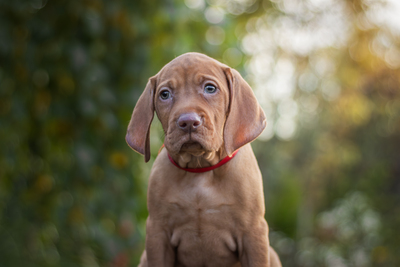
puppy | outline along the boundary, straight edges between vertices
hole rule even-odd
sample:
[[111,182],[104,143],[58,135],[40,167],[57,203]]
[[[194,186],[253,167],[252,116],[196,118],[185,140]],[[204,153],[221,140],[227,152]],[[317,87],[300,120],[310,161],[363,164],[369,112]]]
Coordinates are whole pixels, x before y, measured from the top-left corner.
[[265,115],[258,103],[251,89],[238,72],[219,62],[205,55],[197,53],[187,53],[176,58],[162,68],[158,74],[150,78],[144,91],[136,104],[127,130],[126,141],[131,148],[144,156],[146,163],[150,158],[149,130],[155,111],[162,125],[165,135],[164,146],[154,162],[149,179],[148,196],[148,206],[149,214],[146,227],[146,247],[141,258],[140,267],[184,266],[189,267],[222,267],[226,266],[261,267],[281,266],[278,256],[269,245],[268,227],[264,217],[265,211],[262,178],[255,156],[249,143],[259,136],[266,125]]

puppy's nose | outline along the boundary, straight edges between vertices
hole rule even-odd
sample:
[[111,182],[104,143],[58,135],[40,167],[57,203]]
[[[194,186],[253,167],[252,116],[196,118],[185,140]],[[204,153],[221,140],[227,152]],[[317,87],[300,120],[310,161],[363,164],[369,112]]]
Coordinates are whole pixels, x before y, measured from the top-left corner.
[[194,131],[202,124],[201,119],[201,118],[198,114],[194,113],[181,114],[177,121],[177,123],[180,129],[186,132],[193,131]]

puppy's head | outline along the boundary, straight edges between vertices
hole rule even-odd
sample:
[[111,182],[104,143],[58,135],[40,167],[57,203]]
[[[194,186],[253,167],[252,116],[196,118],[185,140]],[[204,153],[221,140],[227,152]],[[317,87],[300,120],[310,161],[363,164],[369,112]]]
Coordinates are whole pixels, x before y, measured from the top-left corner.
[[145,155],[146,163],[150,158],[149,129],[155,110],[161,122],[165,135],[164,145],[171,155],[176,155],[182,153],[187,153],[197,156],[208,155],[214,152],[223,150],[229,155],[242,146],[256,138],[266,126],[265,116],[256,99],[251,89],[238,72],[211,58],[199,53],[187,53],[176,58],[162,68],[158,74],[150,78],[144,91],[138,101],[132,115],[128,128],[126,139],[129,146],[136,151]]

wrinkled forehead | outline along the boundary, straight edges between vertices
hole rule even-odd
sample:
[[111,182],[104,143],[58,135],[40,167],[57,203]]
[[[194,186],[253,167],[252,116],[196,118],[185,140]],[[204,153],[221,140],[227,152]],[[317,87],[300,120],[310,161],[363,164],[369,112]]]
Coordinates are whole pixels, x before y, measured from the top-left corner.
[[201,54],[185,54],[185,55],[178,57],[170,62],[162,69],[158,75],[158,80],[157,84],[162,85],[166,83],[171,83],[176,85],[174,86],[185,85],[189,83],[200,84],[205,80],[213,80],[220,86],[226,86],[226,77],[224,73],[224,68],[228,66],[226,66],[213,59]]

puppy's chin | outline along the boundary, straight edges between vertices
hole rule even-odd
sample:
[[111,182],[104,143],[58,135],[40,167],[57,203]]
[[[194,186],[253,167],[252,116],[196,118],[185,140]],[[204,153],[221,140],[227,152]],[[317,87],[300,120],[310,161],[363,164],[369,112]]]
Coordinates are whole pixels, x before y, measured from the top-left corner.
[[186,134],[181,136],[177,139],[176,138],[172,139],[165,140],[165,145],[168,149],[170,153],[175,155],[183,153],[187,153],[199,155],[210,149],[207,146],[207,140],[203,141],[202,138],[198,138],[198,136],[190,135]]
[[[171,156],[175,157],[200,157],[209,160],[221,147],[223,143],[222,138],[215,137],[215,133],[211,131],[207,133],[201,132],[200,133],[196,132],[190,134],[172,135],[167,135],[164,141],[165,146]],[[173,136],[175,138],[169,138]]]
[[176,155],[177,163],[182,167],[187,167],[192,164],[191,168],[201,167],[201,162],[207,164],[206,166],[215,164],[216,151],[212,150],[206,150],[201,143],[194,141],[188,141],[183,143],[179,151]]
[[205,153],[205,149],[203,147],[199,142],[193,141],[189,141],[184,143],[183,143],[181,147],[180,152],[187,153],[191,154],[195,156],[199,156]]

